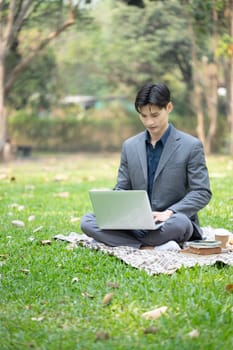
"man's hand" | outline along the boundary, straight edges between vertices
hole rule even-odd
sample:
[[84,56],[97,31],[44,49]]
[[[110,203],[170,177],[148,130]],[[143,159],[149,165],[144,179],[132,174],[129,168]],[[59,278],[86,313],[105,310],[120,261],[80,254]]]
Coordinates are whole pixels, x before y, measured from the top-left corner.
[[173,215],[173,211],[169,210],[166,210],[161,212],[157,211],[154,211],[153,213],[153,217],[155,222],[159,221],[162,222],[166,221],[169,217]]

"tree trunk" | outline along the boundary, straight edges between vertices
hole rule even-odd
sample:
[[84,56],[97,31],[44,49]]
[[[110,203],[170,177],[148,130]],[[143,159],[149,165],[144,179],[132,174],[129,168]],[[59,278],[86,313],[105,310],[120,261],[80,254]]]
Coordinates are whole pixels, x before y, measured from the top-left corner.
[[189,26],[189,30],[191,41],[191,57],[192,61],[193,83],[193,95],[192,102],[197,118],[197,125],[196,129],[198,138],[200,139],[204,146],[205,147],[206,140],[205,139],[204,115],[203,110],[202,91],[202,87],[200,83],[200,78],[198,72],[200,71],[198,63],[196,48],[196,42],[193,27],[191,22],[190,20]]
[[[230,57],[229,64],[229,73],[228,71],[229,76],[228,97],[228,120],[230,136],[229,139],[229,151],[232,156],[233,154],[233,44],[231,44],[231,50],[229,50]],[[233,37],[233,0],[229,0],[229,31],[230,37]]]
[[212,12],[213,24],[212,45],[213,51],[213,62],[207,65],[207,80],[209,84],[208,89],[205,89],[206,94],[207,110],[208,117],[209,121],[209,129],[207,133],[206,142],[206,153],[208,154],[212,153],[213,140],[216,134],[217,128],[218,106],[218,60],[217,56],[218,38],[218,17],[216,0],[213,0],[213,8]]
[[6,139],[6,112],[5,103],[4,82],[5,56],[3,46],[1,42],[0,47],[0,160],[3,160],[3,155],[4,147]]
[[208,154],[212,153],[212,150],[213,140],[216,134],[217,128],[217,120],[218,98],[217,92],[218,84],[218,78],[217,65],[213,63],[207,65],[207,75],[206,80],[207,82],[205,91],[206,91],[207,112],[208,114],[209,123],[209,127],[206,138],[206,153]]

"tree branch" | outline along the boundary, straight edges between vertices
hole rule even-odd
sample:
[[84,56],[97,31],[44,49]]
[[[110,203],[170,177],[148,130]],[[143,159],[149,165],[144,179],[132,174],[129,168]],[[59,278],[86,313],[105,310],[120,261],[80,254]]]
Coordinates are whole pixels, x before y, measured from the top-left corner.
[[[26,0],[22,2],[22,5],[19,12],[15,18],[14,24],[11,29],[11,32],[9,33],[8,42],[8,46],[10,46],[12,41],[14,40],[15,33],[17,33],[22,25],[22,24],[29,9],[33,2],[33,0]],[[14,8],[11,10],[10,8],[10,12],[14,13]],[[14,2],[15,2],[15,0],[11,0]]]
[[7,48],[9,42],[9,38],[10,38],[13,26],[14,18],[14,9],[16,5],[16,0],[11,0],[10,2],[8,16],[7,21],[6,28],[5,32],[3,36],[3,40],[5,48]]
[[15,67],[12,71],[10,76],[7,81],[5,85],[5,90],[6,96],[10,90],[13,84],[15,79],[18,75],[29,63],[35,56],[38,53],[45,47],[55,38],[62,32],[67,28],[75,23],[75,19],[73,14],[72,17],[70,12],[69,18],[62,26],[55,31],[50,33],[47,37],[43,40],[39,44],[34,50],[30,52],[28,56],[22,59]]

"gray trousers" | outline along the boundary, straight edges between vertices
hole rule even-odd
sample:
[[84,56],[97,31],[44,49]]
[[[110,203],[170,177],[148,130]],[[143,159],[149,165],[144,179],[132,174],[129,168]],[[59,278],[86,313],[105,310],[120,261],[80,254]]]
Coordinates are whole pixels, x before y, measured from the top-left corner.
[[103,230],[99,228],[96,222],[96,218],[94,214],[89,213],[82,217],[81,222],[81,228],[84,233],[93,238],[97,241],[104,243],[110,246],[129,246],[139,248],[142,246],[157,246],[165,243],[171,240],[173,240],[178,243],[182,243],[189,240],[191,238],[193,231],[193,226],[191,221],[186,215],[179,213],[174,214],[165,222],[163,226],[156,230]]

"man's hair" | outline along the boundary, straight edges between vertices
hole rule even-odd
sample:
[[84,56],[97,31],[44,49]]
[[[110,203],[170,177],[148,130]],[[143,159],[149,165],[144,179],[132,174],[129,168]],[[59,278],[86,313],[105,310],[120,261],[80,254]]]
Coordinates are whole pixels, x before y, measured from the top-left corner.
[[152,104],[156,105],[161,108],[165,108],[170,101],[170,91],[166,85],[165,84],[155,83],[147,83],[139,90],[136,96],[135,103],[135,108],[138,113],[140,113],[141,106],[142,107],[146,105],[151,104]]

